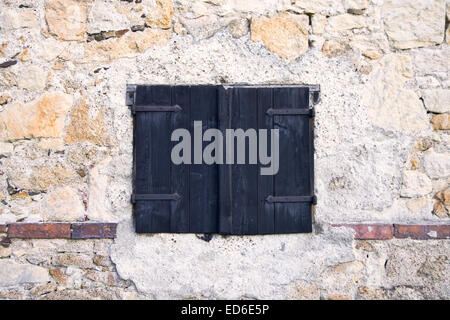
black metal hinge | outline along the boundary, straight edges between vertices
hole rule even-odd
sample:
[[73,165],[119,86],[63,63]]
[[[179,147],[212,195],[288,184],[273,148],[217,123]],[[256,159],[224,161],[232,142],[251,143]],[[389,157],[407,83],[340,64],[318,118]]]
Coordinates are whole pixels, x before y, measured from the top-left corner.
[[132,109],[132,113],[134,114],[137,112],[177,112],[182,111],[182,108],[178,105],[171,105],[173,106],[167,105],[145,105],[143,106],[133,106]]
[[287,116],[292,115],[310,115],[308,116],[313,117],[315,116],[315,112],[314,108],[298,108],[284,109],[280,108],[280,109],[269,108],[266,112],[269,116],[278,115],[283,115]]
[[273,196],[271,195],[266,198],[266,202],[273,203],[284,203],[305,202],[310,202],[315,205],[317,204],[317,197],[316,195],[308,196]]
[[175,201],[181,199],[180,195],[176,193],[170,194],[137,194],[133,193],[131,197],[131,201],[133,204],[137,201]]
[[310,107],[312,107],[316,104],[318,104],[321,100],[320,89],[320,85],[313,85],[309,86],[309,99]]
[[133,106],[135,102],[135,96],[137,85],[127,85],[126,90],[126,105],[132,107],[134,107]]

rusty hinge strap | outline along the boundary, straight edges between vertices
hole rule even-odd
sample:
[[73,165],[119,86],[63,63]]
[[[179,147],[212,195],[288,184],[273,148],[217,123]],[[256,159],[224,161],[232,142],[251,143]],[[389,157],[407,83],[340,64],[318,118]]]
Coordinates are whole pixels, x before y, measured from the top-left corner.
[[303,202],[310,202],[314,204],[315,206],[317,203],[317,198],[314,194],[313,196],[268,196],[266,199],[267,202],[272,203],[284,203]]
[[132,194],[131,198],[131,202],[134,203],[137,201],[159,201],[157,200],[164,201],[175,201],[180,199],[181,197],[179,194],[175,193],[171,194]]
[[310,115],[308,116],[313,117],[315,116],[315,112],[314,108],[299,108],[283,109],[279,109],[269,108],[266,113],[271,116],[274,115]]

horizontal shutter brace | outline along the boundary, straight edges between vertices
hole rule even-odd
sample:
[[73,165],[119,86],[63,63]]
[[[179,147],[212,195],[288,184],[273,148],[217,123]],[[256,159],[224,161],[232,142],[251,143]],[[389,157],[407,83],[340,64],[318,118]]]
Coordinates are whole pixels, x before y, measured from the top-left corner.
[[279,109],[269,108],[266,113],[270,116],[277,115],[284,115],[288,116],[291,115],[310,115],[308,116],[313,117],[315,116],[315,112],[314,108],[309,108],[311,109],[305,108],[293,108],[287,109],[289,108]]
[[175,201],[181,199],[181,197],[178,193],[168,194],[137,194],[133,193],[131,197],[131,201],[132,203],[136,203],[136,201]]
[[317,204],[317,197],[316,195],[308,196],[273,196],[271,195],[266,198],[266,202],[273,203],[284,203],[305,202],[309,202],[315,205]]
[[161,105],[147,105],[145,106],[132,106],[132,113],[134,114],[137,112],[177,112],[182,111],[182,108],[178,105],[169,106]]

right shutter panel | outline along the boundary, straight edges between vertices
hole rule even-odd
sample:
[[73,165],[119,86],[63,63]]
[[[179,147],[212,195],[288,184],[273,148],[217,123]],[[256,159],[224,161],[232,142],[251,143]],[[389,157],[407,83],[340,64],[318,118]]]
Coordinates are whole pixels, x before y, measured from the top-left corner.
[[[313,124],[311,116],[306,112],[302,114],[291,109],[300,109],[307,110],[309,106],[309,87],[291,87],[281,88],[273,88],[272,94],[273,102],[272,127],[279,130],[279,145],[280,161],[278,174],[273,176],[272,202],[274,207],[274,233],[299,233],[312,231],[313,174],[313,146],[312,142]],[[287,109],[286,115],[278,109]]]
[[220,179],[220,233],[237,235],[246,234],[274,234],[312,232],[313,175],[312,124],[309,108],[309,87],[263,87],[239,86],[219,89],[219,117],[220,128],[224,135],[226,129],[267,129],[268,154],[272,155],[272,146],[270,142],[271,129],[279,129],[279,172],[275,175],[261,175],[261,164],[248,164],[249,145],[246,140],[246,164],[236,164],[236,146],[234,157],[235,163],[231,165],[219,165]]

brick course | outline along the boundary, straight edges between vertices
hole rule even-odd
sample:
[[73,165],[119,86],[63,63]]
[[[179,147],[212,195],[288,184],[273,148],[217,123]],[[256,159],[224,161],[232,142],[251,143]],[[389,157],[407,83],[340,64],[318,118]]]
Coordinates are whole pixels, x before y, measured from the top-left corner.
[[8,225],[7,233],[9,238],[36,239],[54,239],[58,238],[63,239],[91,239],[114,238],[116,237],[116,223],[76,223],[72,224],[68,223],[15,223]]
[[420,240],[439,239],[450,239],[450,225],[404,225],[394,224],[394,236],[397,238],[408,238]]
[[47,239],[62,238],[62,239],[71,237],[71,223],[15,223],[8,225],[8,237],[11,238],[34,239]]
[[334,224],[333,227],[345,227],[352,228],[355,232],[354,240],[388,240],[394,238],[402,239],[407,238],[420,240],[443,239],[450,239],[450,225],[443,224],[429,225],[418,225],[388,224]]
[[[0,233],[7,233],[8,238],[37,239],[111,239],[116,238],[117,223],[14,223],[7,225],[0,225]],[[445,224],[427,225],[380,224],[334,224],[333,227],[345,227],[352,228],[355,232],[354,240],[387,240],[395,238],[401,239],[408,238],[420,240],[443,239],[450,239],[450,225]]]
[[72,239],[90,239],[111,238],[116,238],[116,230],[117,224],[113,223],[80,223],[78,224],[72,224]]

